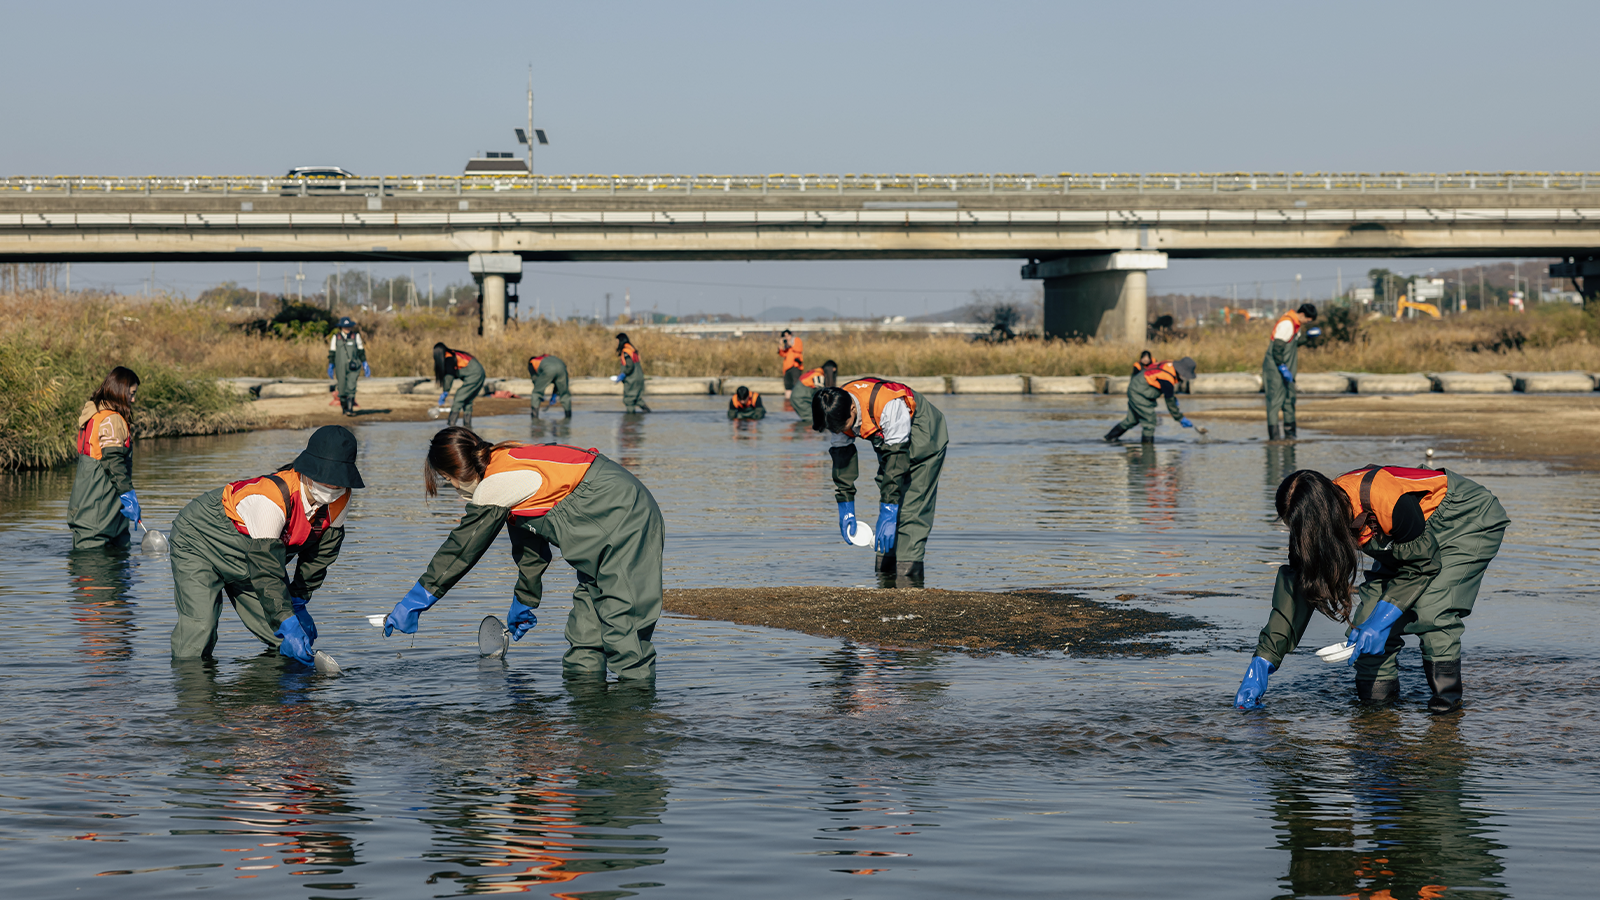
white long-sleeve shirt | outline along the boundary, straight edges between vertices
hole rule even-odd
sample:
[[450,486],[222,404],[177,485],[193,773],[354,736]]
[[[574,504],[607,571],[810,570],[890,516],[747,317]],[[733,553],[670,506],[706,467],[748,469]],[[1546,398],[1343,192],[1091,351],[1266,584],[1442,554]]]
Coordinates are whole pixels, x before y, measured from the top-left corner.
[[539,473],[531,470],[513,470],[490,475],[477,484],[470,501],[476,505],[496,506],[513,508],[536,495],[542,486],[542,478]]
[[1272,336],[1272,340],[1287,342],[1293,341],[1296,337],[1297,328],[1294,322],[1286,317],[1280,320],[1275,327]]
[[[892,446],[905,442],[909,437],[912,414],[904,399],[896,398],[886,404],[881,414],[879,423],[884,443]],[[829,433],[828,438],[830,447],[841,447],[848,446],[855,440],[844,433]],[[850,395],[856,410],[856,422],[862,418],[859,400]]]
[[[283,510],[265,495],[254,494],[246,497],[237,504],[236,511],[246,528],[249,537],[259,539],[281,537],[287,525],[287,518]],[[302,504],[302,508],[308,520],[325,504],[313,502],[305,485],[313,483],[302,477],[302,489],[296,493]],[[329,527],[343,527],[349,508],[348,503]]]

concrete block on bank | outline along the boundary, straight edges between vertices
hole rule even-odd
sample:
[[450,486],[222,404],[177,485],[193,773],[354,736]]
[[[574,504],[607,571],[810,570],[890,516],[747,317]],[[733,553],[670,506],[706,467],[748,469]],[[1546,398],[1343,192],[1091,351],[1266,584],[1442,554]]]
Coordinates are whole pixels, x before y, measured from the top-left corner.
[[[508,391],[520,398],[531,398],[533,391],[533,380],[528,378],[517,379],[513,378],[495,379],[492,384],[486,383],[485,389],[486,393],[493,390]],[[549,387],[546,386],[546,396],[548,396]]]
[[1593,377],[1583,372],[1520,372],[1511,374],[1516,391],[1527,393],[1553,393],[1588,392],[1596,389]]
[[851,380],[864,377],[875,377],[894,382],[904,384],[920,393],[933,394],[942,394],[948,392],[948,385],[947,376],[926,376],[906,377],[868,373],[864,373],[847,377],[839,376],[836,381],[841,386]]
[[1189,386],[1189,393],[1214,395],[1221,394],[1256,394],[1262,391],[1261,374],[1253,372],[1243,373],[1198,373]]
[[262,385],[256,395],[262,399],[302,397],[326,395],[332,391],[334,386],[332,381],[325,380],[317,381],[281,381]]
[[1095,394],[1102,393],[1104,388],[1104,376],[1030,376],[1030,392],[1036,394]]
[[217,384],[222,388],[243,397],[253,398],[257,396],[260,388],[267,384],[274,383],[276,379],[249,377],[237,377],[217,379]]
[[1028,392],[1028,377],[1023,375],[995,375],[991,376],[951,376],[951,392],[958,394],[1020,394]]
[[585,396],[608,395],[620,396],[623,392],[622,384],[613,382],[608,377],[599,377],[569,378],[570,390],[574,396]]
[[645,391],[647,396],[653,394],[660,396],[675,395],[716,395],[720,379],[704,377],[695,378],[679,377],[664,377],[646,376]]
[[1445,393],[1462,394],[1509,393],[1513,388],[1513,380],[1503,373],[1480,373],[1446,372],[1430,374],[1437,390]]
[[431,382],[431,379],[417,376],[406,376],[404,377],[385,377],[363,378],[358,380],[357,389],[358,394],[408,394],[413,393],[413,389],[419,385]]
[[1105,385],[1104,392],[1113,395],[1122,395],[1126,394],[1131,377],[1126,375],[1112,375],[1110,376],[1093,376],[1098,380],[1103,379]]
[[1387,393],[1408,394],[1433,392],[1433,381],[1422,373],[1388,374],[1356,373],[1353,377],[1357,392],[1363,394],[1380,394]]
[[1339,394],[1348,393],[1353,389],[1350,376],[1343,373],[1299,373],[1296,378],[1297,394]]
[[733,395],[741,385],[764,395],[781,397],[784,387],[782,378],[760,377],[726,377],[719,379],[717,393],[724,395]]

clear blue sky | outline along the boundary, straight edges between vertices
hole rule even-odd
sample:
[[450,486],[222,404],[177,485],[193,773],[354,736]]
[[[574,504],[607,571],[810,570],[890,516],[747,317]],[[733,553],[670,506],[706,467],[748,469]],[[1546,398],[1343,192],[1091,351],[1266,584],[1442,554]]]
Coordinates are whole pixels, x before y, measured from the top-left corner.
[[[361,173],[454,173],[478,150],[517,150],[510,130],[524,120],[527,66],[533,64],[538,122],[553,139],[536,163],[545,172],[1349,171],[1592,170],[1597,123],[1581,111],[1594,76],[1580,37],[1600,26],[1600,4],[1157,2],[1126,4],[1039,2],[808,3],[307,3],[65,2],[8,6],[0,65],[0,174],[280,173],[297,164],[337,164]],[[885,315],[958,304],[971,288],[1022,288],[1012,261],[930,263],[541,265],[526,289],[557,305],[586,308],[601,292],[631,290],[637,307],[735,309],[735,304],[860,305]],[[1156,292],[1230,283],[1324,282],[1367,266],[1366,261],[1176,262],[1151,280]],[[221,278],[255,279],[243,266],[158,265],[156,283],[192,293]],[[149,272],[139,266],[78,266],[74,281],[135,287]],[[438,265],[436,284],[464,278],[458,267]],[[282,266],[267,265],[263,280],[281,285]],[[1400,261],[1394,268],[1422,270],[1442,263]]]

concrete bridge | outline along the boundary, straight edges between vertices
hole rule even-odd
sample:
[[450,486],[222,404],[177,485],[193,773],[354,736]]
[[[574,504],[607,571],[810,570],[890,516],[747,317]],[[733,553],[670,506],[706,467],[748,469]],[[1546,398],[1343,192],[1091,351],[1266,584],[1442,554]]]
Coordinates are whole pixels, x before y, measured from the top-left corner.
[[1023,275],[1044,280],[1047,333],[1121,338],[1142,335],[1146,316],[1146,272],[1182,258],[1342,256],[1558,256],[1574,258],[1572,272],[1589,274],[1583,262],[1600,246],[1600,174],[1467,173],[1446,175],[905,175],[393,177],[362,179],[12,177],[0,180],[0,261],[463,260],[484,286],[485,328],[495,331],[503,320],[505,283],[519,280],[523,261],[1006,258],[1025,260]]

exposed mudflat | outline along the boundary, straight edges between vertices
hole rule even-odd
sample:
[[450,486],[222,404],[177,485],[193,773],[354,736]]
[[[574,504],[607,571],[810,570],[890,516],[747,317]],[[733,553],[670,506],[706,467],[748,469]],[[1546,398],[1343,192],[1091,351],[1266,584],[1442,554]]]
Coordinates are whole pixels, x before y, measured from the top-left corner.
[[1158,635],[1212,627],[1197,618],[1141,609],[1121,602],[1104,603],[1050,590],[996,592],[814,587],[675,589],[665,591],[665,610],[695,617],[792,630],[813,635],[893,647],[951,650],[977,655],[1003,653],[1027,655],[1068,653],[1075,656],[1162,656],[1177,651]]

